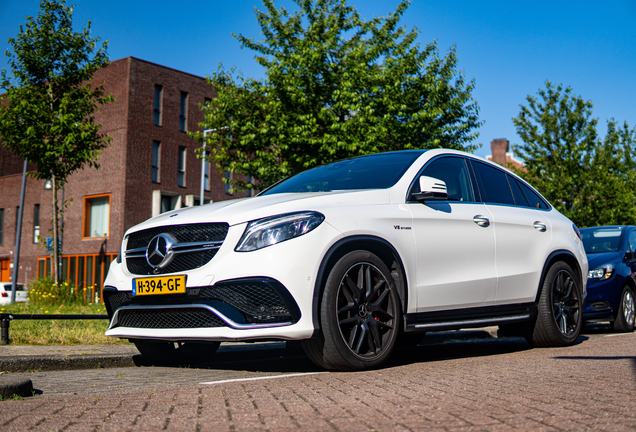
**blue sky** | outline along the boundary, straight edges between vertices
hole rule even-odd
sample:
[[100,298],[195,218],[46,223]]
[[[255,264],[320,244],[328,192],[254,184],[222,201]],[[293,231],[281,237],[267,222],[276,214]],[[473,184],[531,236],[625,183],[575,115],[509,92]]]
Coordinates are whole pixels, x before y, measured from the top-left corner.
[[[490,154],[490,141],[495,138],[508,138],[513,145],[520,142],[511,119],[517,115],[528,94],[534,95],[546,80],[571,86],[575,93],[594,103],[594,114],[599,120],[601,135],[605,130],[605,120],[612,117],[621,123],[626,120],[632,127],[636,124],[636,0],[582,1],[536,1],[516,2],[506,1],[414,0],[402,21],[402,25],[420,30],[419,43],[423,45],[436,39],[441,53],[445,54],[451,45],[456,45],[461,70],[477,84],[473,95],[480,105],[480,119],[485,122],[476,141],[484,146],[475,153],[482,156]],[[74,24],[79,28],[92,20],[92,34],[110,42],[108,50],[111,60],[133,56],[204,77],[215,71],[220,61],[227,67],[235,66],[247,76],[262,77],[263,72],[253,59],[253,52],[241,49],[232,32],[259,39],[261,35],[254,14],[254,7],[263,8],[260,0],[205,1],[75,0]],[[36,16],[40,7],[38,0],[0,0],[0,69],[7,67],[5,52],[8,38],[15,36],[26,15]],[[388,14],[397,7],[399,0],[350,0],[366,18]],[[294,10],[296,5],[290,0],[276,0],[276,4]]]

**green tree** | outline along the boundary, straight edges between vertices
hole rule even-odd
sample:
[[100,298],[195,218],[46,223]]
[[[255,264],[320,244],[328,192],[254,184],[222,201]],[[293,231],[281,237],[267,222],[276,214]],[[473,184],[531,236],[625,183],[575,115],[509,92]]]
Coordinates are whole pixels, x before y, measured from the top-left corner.
[[[243,46],[256,52],[255,60],[265,69],[265,79],[244,78],[236,69],[225,70],[222,65],[208,80],[219,94],[206,110],[204,128],[218,131],[207,136],[207,146],[220,171],[230,170],[253,178],[260,189],[292,174],[347,157],[394,150],[444,147],[472,151],[479,146],[470,144],[479,134],[474,129],[480,125],[477,104],[472,96],[474,81],[467,82],[462,72],[457,71],[457,55],[453,46],[445,56],[440,56],[436,43],[428,43],[423,49],[415,42],[420,32],[416,29],[408,31],[398,25],[410,2],[404,0],[392,14],[366,21],[344,0],[294,0],[300,9],[291,14],[282,7],[277,9],[272,0],[263,0],[265,10],[256,10],[256,16],[265,39],[258,42],[240,35],[234,35]],[[251,186],[238,177],[230,181],[236,191]],[[194,137],[202,142],[201,133],[194,133]]]
[[630,129],[626,122],[620,128],[613,119],[607,120],[607,132],[604,138],[600,138],[597,132],[598,120],[592,117],[593,104],[574,94],[570,87],[556,86],[547,81],[545,88],[538,91],[538,97],[527,96],[527,106],[522,105],[520,113],[513,121],[523,144],[514,147],[525,161],[525,171],[517,172],[530,181],[559,211],[582,227],[589,226],[636,223],[636,205],[634,147],[636,143],[636,129]]
[[[101,125],[94,123],[93,114],[99,106],[113,100],[111,96],[105,96],[102,86],[91,86],[90,79],[95,71],[108,65],[107,41],[96,52],[96,44],[100,38],[90,36],[90,22],[80,33],[72,30],[72,7],[67,7],[65,0],[42,0],[37,18],[27,17],[26,25],[20,26],[18,35],[8,41],[14,52],[7,51],[12,77],[3,69],[0,84],[7,92],[0,98],[0,134],[6,147],[15,154],[37,164],[37,171],[32,175],[39,179],[51,179],[53,188],[52,199],[52,225],[53,245],[58,244],[59,229],[57,192],[65,184],[72,173],[85,167],[98,167],[97,158],[100,150],[106,146],[110,138],[99,132]],[[58,248],[53,247],[53,262],[58,262]],[[54,272],[55,281],[59,279],[56,264]]]

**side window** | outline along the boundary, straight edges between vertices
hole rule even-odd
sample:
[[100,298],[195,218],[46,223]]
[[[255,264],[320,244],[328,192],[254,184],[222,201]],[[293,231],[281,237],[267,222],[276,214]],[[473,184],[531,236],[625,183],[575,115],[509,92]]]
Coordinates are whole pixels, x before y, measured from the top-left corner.
[[516,180],[511,175],[506,175],[508,182],[513,194],[514,200],[516,205],[521,206],[529,206],[528,202],[521,190]]
[[444,157],[434,160],[426,166],[418,175],[410,192],[409,196],[413,194],[419,192],[419,176],[429,176],[443,181],[446,183],[448,198],[449,201],[475,202],[475,200],[467,165],[464,159],[459,157]]
[[632,252],[636,252],[636,230],[632,230],[629,234],[628,240],[629,246],[629,250]]
[[549,208],[547,204],[538,194],[525,184],[523,182],[517,181],[517,182],[526,198],[530,206],[531,207],[539,209],[547,209]]
[[509,186],[506,173],[496,168],[483,163],[473,161],[473,165],[477,176],[481,181],[480,188],[482,195],[482,200],[487,203],[510,205],[514,205],[515,203],[510,186]]

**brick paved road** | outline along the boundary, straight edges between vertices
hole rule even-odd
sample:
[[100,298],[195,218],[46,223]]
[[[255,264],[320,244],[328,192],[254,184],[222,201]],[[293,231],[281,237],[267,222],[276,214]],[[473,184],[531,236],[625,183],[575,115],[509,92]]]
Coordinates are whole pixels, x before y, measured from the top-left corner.
[[[0,431],[45,430],[85,431],[156,430],[199,431],[306,430],[363,431],[436,430],[636,430],[636,334],[617,335],[594,331],[573,347],[552,349],[530,349],[520,338],[488,339],[457,343],[431,344],[398,351],[391,363],[381,370],[355,373],[297,373],[317,371],[305,358],[291,355],[277,360],[258,359],[202,369],[136,368],[32,374],[35,388],[43,390],[44,394],[22,401],[0,402]],[[217,381],[270,376],[266,379],[223,382]],[[102,388],[98,394],[91,383],[94,378]]]

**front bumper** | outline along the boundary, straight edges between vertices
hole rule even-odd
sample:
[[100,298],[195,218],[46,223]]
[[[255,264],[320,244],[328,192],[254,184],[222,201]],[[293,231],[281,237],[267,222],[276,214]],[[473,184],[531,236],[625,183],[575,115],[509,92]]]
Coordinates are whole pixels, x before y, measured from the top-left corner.
[[326,222],[313,231],[303,236],[253,252],[235,252],[234,248],[245,229],[245,224],[231,227],[223,244],[212,260],[200,268],[180,273],[186,275],[186,294],[133,297],[131,288],[135,275],[129,273],[124,262],[112,264],[105,282],[104,298],[111,322],[105,335],[119,338],[182,341],[227,341],[269,339],[292,340],[305,339],[313,336],[312,306],[314,287],[321,259],[332,244],[342,235]]

